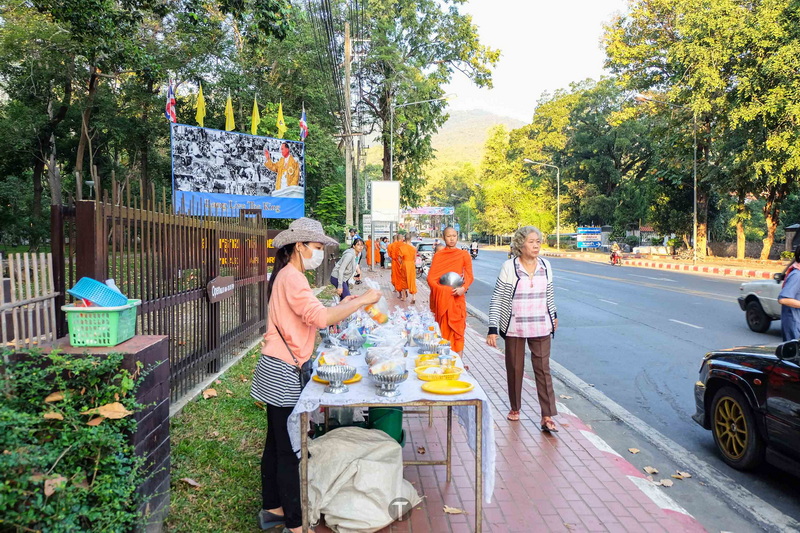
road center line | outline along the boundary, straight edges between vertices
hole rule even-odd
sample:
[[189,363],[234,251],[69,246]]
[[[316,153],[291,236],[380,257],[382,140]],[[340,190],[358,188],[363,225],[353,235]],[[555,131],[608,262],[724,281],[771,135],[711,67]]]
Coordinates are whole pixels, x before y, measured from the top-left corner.
[[683,325],[697,329],[704,329],[703,327],[684,322],[677,320],[673,319],[669,319],[670,321]]
[[618,303],[616,302],[611,301],[603,299],[598,299],[601,301],[610,304],[614,305],[618,305]]

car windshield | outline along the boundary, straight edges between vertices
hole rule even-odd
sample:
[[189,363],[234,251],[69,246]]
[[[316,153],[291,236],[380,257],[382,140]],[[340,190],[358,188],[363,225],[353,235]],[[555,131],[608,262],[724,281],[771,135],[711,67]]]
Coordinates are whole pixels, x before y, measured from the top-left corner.
[[429,243],[421,243],[417,245],[417,250],[421,252],[432,252],[433,250],[433,244]]

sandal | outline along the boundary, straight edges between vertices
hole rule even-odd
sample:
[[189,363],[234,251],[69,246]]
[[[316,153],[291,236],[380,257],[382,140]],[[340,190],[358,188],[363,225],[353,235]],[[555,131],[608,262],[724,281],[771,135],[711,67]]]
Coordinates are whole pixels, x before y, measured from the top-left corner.
[[548,420],[545,420],[541,425],[541,429],[543,432],[552,433],[556,433],[559,431],[556,427],[556,426],[555,422],[551,419],[548,418]]
[[285,517],[282,515],[278,515],[262,509],[259,513],[258,518],[258,522],[261,529],[264,530],[271,529],[275,527],[284,525],[285,521]]
[[519,421],[520,419],[520,411],[510,410],[507,416],[507,419],[511,421]]

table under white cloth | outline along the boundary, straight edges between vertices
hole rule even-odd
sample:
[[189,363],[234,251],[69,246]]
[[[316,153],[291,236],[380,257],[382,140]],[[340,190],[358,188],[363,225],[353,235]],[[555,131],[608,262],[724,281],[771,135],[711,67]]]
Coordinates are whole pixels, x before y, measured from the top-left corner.
[[[399,395],[390,398],[377,395],[377,385],[370,376],[363,352],[348,357],[348,363],[356,368],[362,379],[358,382],[348,385],[348,392],[338,394],[324,393],[325,385],[312,380],[306,386],[288,420],[288,430],[293,448],[298,454],[301,447],[300,436],[300,415],[304,412],[315,413],[321,406],[340,407],[362,403],[377,403],[389,406],[418,401],[444,402],[456,400],[482,400],[482,448],[481,467],[483,482],[483,495],[485,503],[491,503],[495,482],[495,471],[496,449],[491,405],[487,396],[479,383],[466,371],[462,372],[460,380],[474,384],[474,388],[468,392],[452,395],[439,395],[424,391],[420,388],[425,382],[418,379],[414,369],[417,350],[412,348],[406,360],[409,373],[408,379],[398,386]],[[470,449],[476,451],[476,411],[470,406],[453,406],[460,423],[466,430]]]

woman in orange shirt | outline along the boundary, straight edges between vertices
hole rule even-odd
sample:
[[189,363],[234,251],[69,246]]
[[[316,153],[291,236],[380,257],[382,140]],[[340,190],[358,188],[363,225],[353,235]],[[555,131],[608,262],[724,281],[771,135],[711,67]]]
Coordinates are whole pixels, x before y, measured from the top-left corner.
[[377,302],[381,295],[379,291],[370,290],[358,297],[350,296],[334,307],[325,307],[314,295],[303,272],[319,268],[324,258],[324,246],[338,244],[336,240],[326,236],[320,223],[308,218],[299,218],[273,240],[273,245],[277,249],[274,266],[267,288],[268,312],[267,330],[262,344],[261,355],[252,380],[251,395],[266,405],[268,427],[266,441],[261,461],[262,507],[258,517],[261,529],[269,529],[283,524],[294,533],[301,531],[302,513],[300,501],[299,460],[290,443],[287,421],[302,392],[301,366],[310,359],[317,330],[339,322],[356,311],[362,306]]

